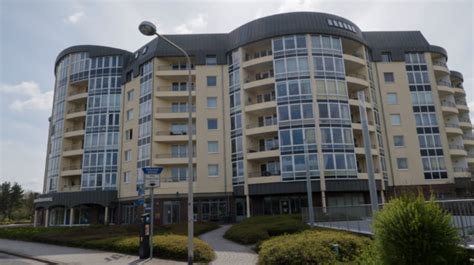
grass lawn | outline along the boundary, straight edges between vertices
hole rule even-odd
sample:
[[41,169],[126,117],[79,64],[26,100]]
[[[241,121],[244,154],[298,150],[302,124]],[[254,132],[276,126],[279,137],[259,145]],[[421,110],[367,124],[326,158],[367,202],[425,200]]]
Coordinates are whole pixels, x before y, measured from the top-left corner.
[[[30,241],[62,245],[76,247],[80,247],[112,251],[135,255],[138,255],[139,242],[138,241],[139,229],[138,225],[123,225],[119,226],[99,226],[77,227],[52,227],[48,228],[40,227],[26,227],[0,228],[0,238]],[[166,259],[182,260],[183,261],[187,260],[187,223],[162,226],[155,226],[154,241],[154,256]],[[194,250],[196,261],[203,262],[208,262],[214,259],[214,253],[212,249],[208,244],[197,238],[194,238],[195,249]],[[194,236],[219,228],[218,224],[198,222],[194,226]]]

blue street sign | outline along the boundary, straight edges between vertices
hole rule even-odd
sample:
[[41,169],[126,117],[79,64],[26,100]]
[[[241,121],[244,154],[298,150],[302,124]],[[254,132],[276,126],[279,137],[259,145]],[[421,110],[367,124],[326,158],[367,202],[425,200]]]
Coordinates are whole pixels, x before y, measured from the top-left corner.
[[139,206],[140,205],[144,205],[144,200],[143,199],[139,199],[135,201],[135,205]]
[[163,168],[164,167],[146,167],[142,168],[142,169],[145,175],[146,174],[151,174],[158,175],[162,172]]

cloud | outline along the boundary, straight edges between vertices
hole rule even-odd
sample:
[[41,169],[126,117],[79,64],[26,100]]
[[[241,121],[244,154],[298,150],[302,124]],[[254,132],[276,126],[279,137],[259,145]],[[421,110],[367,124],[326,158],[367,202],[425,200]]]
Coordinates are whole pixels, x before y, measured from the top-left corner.
[[77,23],[84,17],[85,13],[83,11],[79,11],[72,14],[73,15],[68,16],[66,21],[72,24],[76,24]]
[[25,81],[15,85],[0,84],[0,94],[8,94],[12,95],[16,97],[20,97],[20,99],[16,98],[10,103],[9,108],[16,111],[31,110],[50,110],[52,106],[54,93],[51,89],[51,91],[41,92],[39,86],[36,82],[32,81]]
[[284,0],[278,9],[278,13],[290,12],[301,11],[312,11],[316,10],[316,2],[311,0]]
[[203,14],[198,14],[197,17],[191,19],[187,22],[180,25],[174,28],[174,31],[179,34],[188,34],[193,33],[200,30],[201,31],[205,30],[205,29],[207,25],[208,24],[207,19]]

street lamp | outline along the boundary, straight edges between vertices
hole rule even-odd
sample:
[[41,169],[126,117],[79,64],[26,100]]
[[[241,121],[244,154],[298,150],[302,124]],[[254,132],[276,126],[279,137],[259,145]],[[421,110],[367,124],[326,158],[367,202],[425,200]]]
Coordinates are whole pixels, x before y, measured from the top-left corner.
[[187,149],[188,157],[188,264],[193,264],[193,224],[194,220],[193,205],[193,167],[192,160],[193,156],[192,139],[192,93],[191,84],[192,80],[191,73],[191,61],[186,51],[165,37],[157,33],[156,26],[152,23],[147,21],[143,21],[139,26],[139,31],[143,34],[147,36],[151,36],[156,35],[157,37],[162,39],[182,53],[183,53],[187,60],[188,78],[187,86],[188,96],[188,151]]

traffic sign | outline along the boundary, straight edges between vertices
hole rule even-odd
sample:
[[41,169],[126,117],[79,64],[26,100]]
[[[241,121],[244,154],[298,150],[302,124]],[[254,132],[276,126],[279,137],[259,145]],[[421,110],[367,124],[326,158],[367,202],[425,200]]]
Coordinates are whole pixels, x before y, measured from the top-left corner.
[[161,174],[161,173],[163,169],[163,167],[146,167],[142,168],[142,169],[144,173],[144,174],[149,175],[157,175]]

